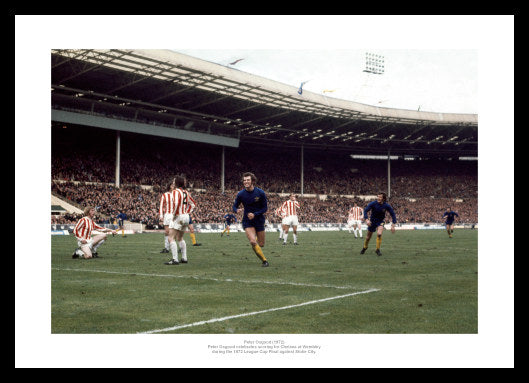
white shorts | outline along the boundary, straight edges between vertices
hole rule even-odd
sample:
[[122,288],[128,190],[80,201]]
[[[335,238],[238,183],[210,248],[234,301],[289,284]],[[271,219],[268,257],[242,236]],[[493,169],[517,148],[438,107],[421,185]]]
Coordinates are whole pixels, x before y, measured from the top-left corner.
[[283,225],[292,226],[297,226],[298,224],[298,217],[295,215],[291,215],[293,216],[288,216],[283,219],[282,223]]
[[92,251],[93,243],[93,238],[92,238],[88,240],[87,239],[87,243],[82,244],[81,240],[78,240],[77,243],[79,248],[81,248],[85,246],[88,246]]
[[171,213],[165,213],[163,217],[163,225],[165,226],[169,226],[170,223],[173,219],[173,214]]
[[361,224],[362,224],[361,220],[351,220],[347,222],[348,226],[349,226],[353,227],[352,226],[356,225],[361,228]]
[[189,225],[190,219],[190,218],[189,214],[179,214],[181,215],[176,215],[173,220],[171,220],[169,224],[169,228],[181,231],[185,230]]

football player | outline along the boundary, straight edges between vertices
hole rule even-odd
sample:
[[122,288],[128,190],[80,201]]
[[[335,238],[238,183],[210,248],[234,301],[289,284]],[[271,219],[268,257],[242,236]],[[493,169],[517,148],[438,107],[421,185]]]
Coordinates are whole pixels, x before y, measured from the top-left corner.
[[256,177],[253,173],[245,172],[242,179],[244,188],[238,192],[232,209],[234,213],[238,213],[242,209],[238,209],[241,203],[244,207],[242,225],[244,230],[253,250],[257,256],[262,262],[262,267],[268,267],[269,263],[265,257],[261,249],[265,243],[265,218],[264,214],[267,210],[267,198],[265,192],[261,189],[255,186],[257,181]]
[[[378,193],[376,201],[373,201],[368,204],[364,211],[364,218],[368,228],[363,247],[360,254],[364,254],[368,247],[368,244],[374,232],[377,232],[376,244],[376,248],[375,252],[378,256],[382,255],[380,251],[382,237],[382,233],[384,229],[384,220],[387,212],[391,215],[392,221],[391,228],[391,232],[395,233],[395,225],[397,221],[395,213],[393,209],[386,201],[387,198],[385,193]],[[371,210],[371,215],[368,219],[368,214]]]

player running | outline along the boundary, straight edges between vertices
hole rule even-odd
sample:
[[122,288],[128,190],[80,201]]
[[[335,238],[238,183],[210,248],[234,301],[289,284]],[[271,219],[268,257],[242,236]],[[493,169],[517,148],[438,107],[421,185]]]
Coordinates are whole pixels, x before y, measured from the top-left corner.
[[267,198],[265,193],[262,189],[255,187],[257,179],[253,173],[247,172],[243,174],[243,183],[244,189],[238,192],[232,208],[234,213],[238,213],[241,209],[239,209],[240,204],[243,204],[244,208],[242,223],[243,228],[254,252],[262,262],[262,267],[268,267],[269,263],[263,253],[261,247],[264,247],[265,241],[265,218],[264,214],[267,210]]
[[453,224],[456,216],[459,217],[459,216],[456,212],[452,211],[450,207],[449,207],[443,215],[443,218],[446,217],[446,221],[445,222],[446,228],[449,238],[452,238],[453,229],[454,225]]
[[223,217],[225,221],[225,228],[221,234],[221,238],[223,236],[226,231],[227,231],[227,235],[229,238],[230,230],[230,225],[235,222],[237,222],[237,220],[236,216],[230,213],[228,213]]
[[201,246],[201,243],[198,243],[196,239],[195,231],[193,223],[193,215],[190,214],[190,221],[188,227],[189,228],[190,236],[192,242],[192,246]]
[[[376,244],[376,248],[375,252],[378,256],[382,256],[380,249],[382,237],[382,233],[384,229],[384,220],[387,212],[389,212],[392,218],[391,231],[393,234],[395,231],[395,225],[397,221],[395,213],[393,209],[386,201],[387,198],[385,193],[378,193],[376,201],[373,201],[368,204],[364,211],[364,218],[367,225],[368,229],[362,250],[361,250],[360,254],[364,254],[368,247],[368,244],[374,232],[377,232]],[[371,210],[371,215],[368,219],[368,214]]]
[[125,213],[121,212],[117,215],[118,225],[119,229],[117,230],[120,231],[120,229],[122,233],[122,237],[126,237],[126,235],[124,233],[124,222],[127,218],[127,216]]

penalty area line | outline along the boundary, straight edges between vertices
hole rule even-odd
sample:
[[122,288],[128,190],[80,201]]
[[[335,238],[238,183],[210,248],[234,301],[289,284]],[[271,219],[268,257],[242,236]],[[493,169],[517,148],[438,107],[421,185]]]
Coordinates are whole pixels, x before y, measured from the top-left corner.
[[143,332],[139,332],[136,334],[150,334],[171,331],[189,327],[199,326],[205,324],[220,322],[232,319],[262,314],[276,311],[289,309],[324,302],[348,297],[363,294],[379,291],[380,290],[375,288],[368,290],[346,294],[332,297],[315,300],[293,305],[291,305],[246,313],[229,316],[202,321],[181,325],[160,329],[156,329]]

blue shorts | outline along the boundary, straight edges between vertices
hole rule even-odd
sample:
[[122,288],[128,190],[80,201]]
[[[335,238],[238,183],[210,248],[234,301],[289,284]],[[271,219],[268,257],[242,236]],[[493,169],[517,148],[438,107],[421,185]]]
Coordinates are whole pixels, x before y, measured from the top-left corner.
[[452,221],[447,221],[446,220],[445,225],[452,225],[454,222],[454,220],[450,220]]
[[378,227],[384,225],[384,222],[382,221],[376,221],[374,222],[372,221],[370,226],[367,228],[369,232],[376,232]]
[[190,225],[194,223],[193,222],[191,216],[189,216],[189,223]]
[[264,231],[265,229],[265,221],[264,216],[261,216],[261,218],[255,218],[252,220],[247,219],[243,219],[242,223],[243,229],[245,229],[250,227],[254,227],[256,231],[257,232]]

